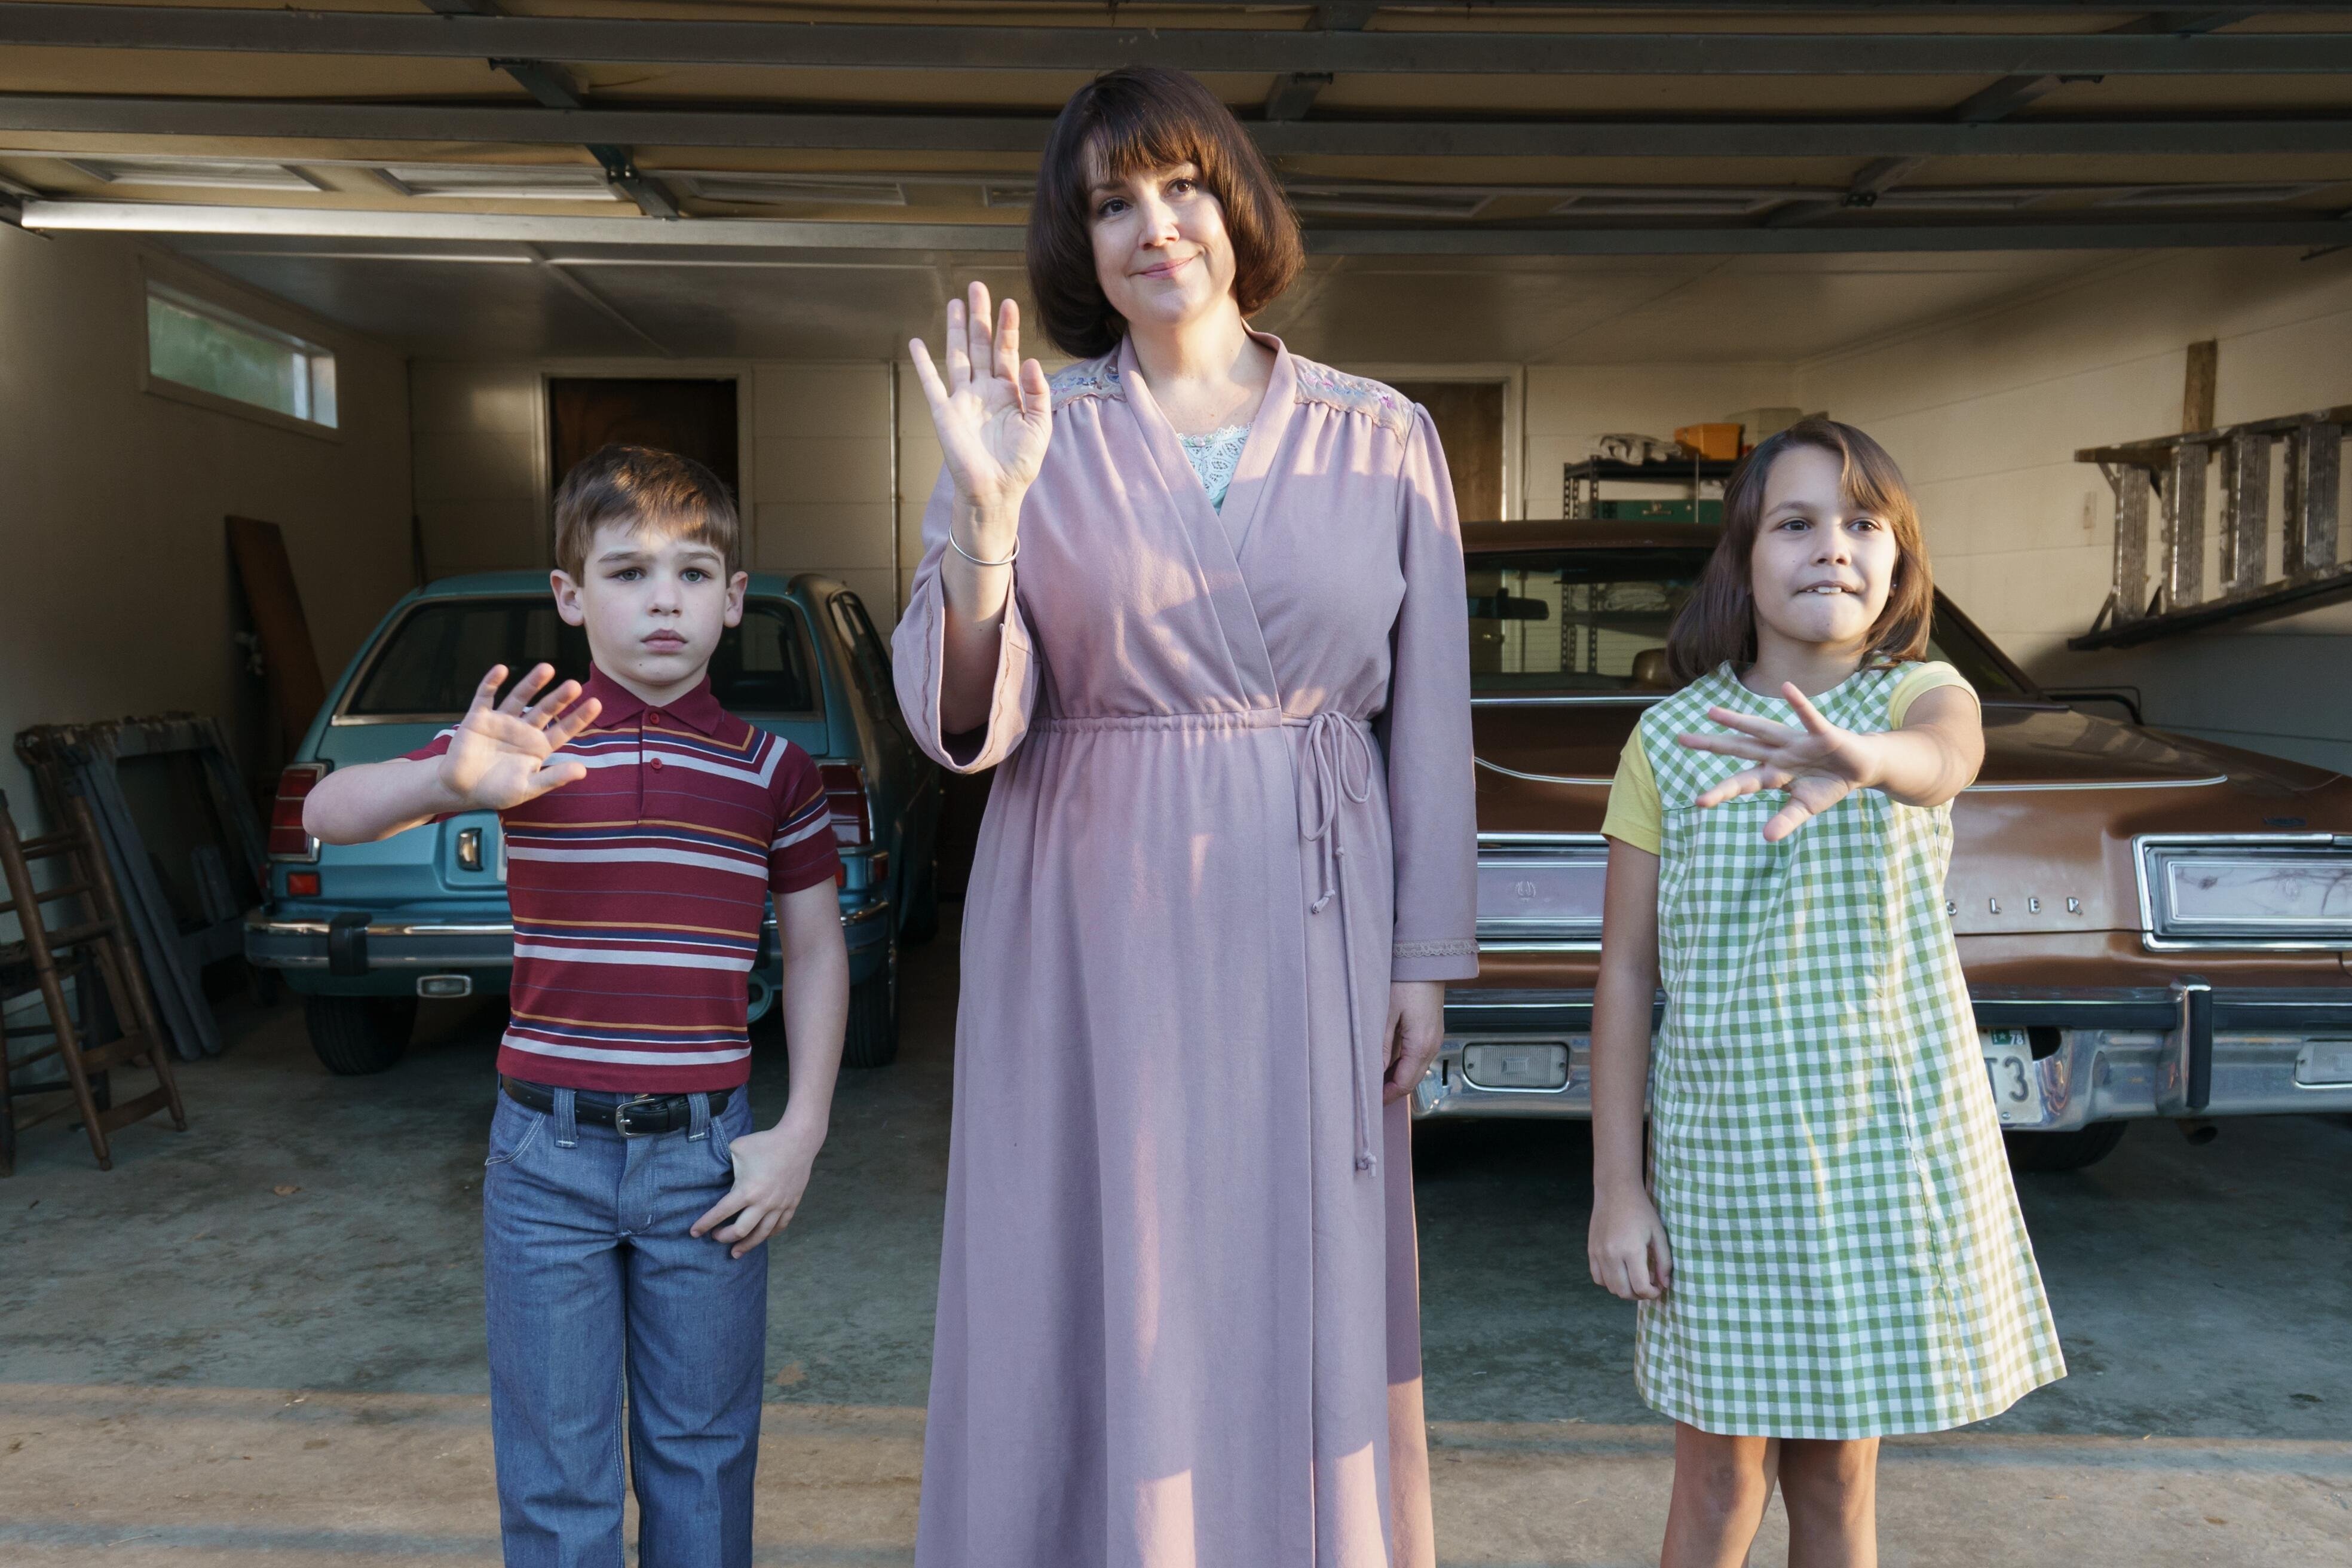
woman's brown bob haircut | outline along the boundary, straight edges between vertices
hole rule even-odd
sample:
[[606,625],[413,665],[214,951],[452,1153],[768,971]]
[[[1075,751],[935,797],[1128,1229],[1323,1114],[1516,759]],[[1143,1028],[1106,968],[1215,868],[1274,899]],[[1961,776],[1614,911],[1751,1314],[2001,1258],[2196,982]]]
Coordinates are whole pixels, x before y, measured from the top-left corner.
[[667,450],[617,444],[604,446],[575,465],[563,479],[553,501],[555,564],[578,583],[599,529],[608,525],[662,537],[681,536],[709,546],[721,556],[730,579],[740,569],[740,532],[736,504],[727,486],[705,464]]
[[1098,174],[1114,178],[1191,161],[1221,206],[1235,255],[1234,298],[1244,317],[1262,310],[1288,286],[1303,264],[1303,247],[1295,216],[1261,153],[1226,107],[1191,75],[1159,68],[1129,67],[1105,73],[1076,92],[1060,111],[1044,153],[1027,228],[1027,264],[1032,290],[1045,332],[1063,351],[1081,359],[1100,356],[1117,348],[1127,329],[1098,285],[1091,237],[1091,185]]
[[1751,559],[1763,519],[1766,482],[1774,461],[1795,447],[1811,447],[1832,453],[1842,460],[1842,489],[1849,504],[1867,512],[1892,529],[1899,551],[1887,601],[1873,627],[1866,662],[1881,666],[1920,658],[1927,649],[1935,594],[1916,501],[1896,464],[1881,446],[1857,427],[1813,416],[1765,439],[1737,467],[1726,483],[1724,531],[1692,595],[1672,624],[1667,645],[1668,671],[1678,683],[1688,684],[1727,662],[1743,668],[1758,657]]

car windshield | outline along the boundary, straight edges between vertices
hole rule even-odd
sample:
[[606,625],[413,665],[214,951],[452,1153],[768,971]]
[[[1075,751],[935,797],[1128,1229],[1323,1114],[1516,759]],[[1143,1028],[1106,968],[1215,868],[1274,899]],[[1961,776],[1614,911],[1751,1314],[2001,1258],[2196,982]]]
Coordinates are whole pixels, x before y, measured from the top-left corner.
[[[1705,550],[1624,547],[1475,553],[1467,563],[1473,694],[1663,692],[1672,689],[1663,654],[1671,620],[1690,595],[1710,552]],[[1938,599],[1927,658],[1952,663],[1986,698],[2022,696],[2026,693],[1979,635]]]
[[[585,630],[562,623],[549,596],[429,599],[415,605],[384,637],[342,710],[349,717],[451,720],[462,715],[483,672],[498,663],[520,672],[543,661],[553,665],[560,677],[585,679],[590,670]],[[766,598],[748,601],[741,625],[724,631],[709,669],[715,697],[728,710],[747,715],[807,714],[819,710],[814,659],[798,609],[787,600]]]

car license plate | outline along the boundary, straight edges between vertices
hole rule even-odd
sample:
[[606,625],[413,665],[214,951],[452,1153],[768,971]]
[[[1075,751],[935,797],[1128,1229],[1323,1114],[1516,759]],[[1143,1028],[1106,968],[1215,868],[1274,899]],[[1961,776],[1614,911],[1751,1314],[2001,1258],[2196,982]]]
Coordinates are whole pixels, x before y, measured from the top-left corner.
[[2026,1031],[2020,1029],[1982,1031],[1980,1037],[1981,1049],[2001,1124],[2036,1125],[2044,1119],[2039,1065],[2033,1058]]
[[1465,1045],[1461,1063],[1464,1078],[1473,1086],[1479,1089],[1556,1090],[1566,1087],[1570,1075],[1570,1047],[1559,1042],[1483,1042]]

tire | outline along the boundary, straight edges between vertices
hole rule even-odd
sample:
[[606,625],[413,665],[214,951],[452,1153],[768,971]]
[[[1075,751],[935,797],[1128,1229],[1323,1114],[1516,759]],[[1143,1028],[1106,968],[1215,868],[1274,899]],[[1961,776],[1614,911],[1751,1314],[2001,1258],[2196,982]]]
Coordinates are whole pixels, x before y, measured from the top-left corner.
[[403,1055],[417,1014],[415,999],[312,995],[305,998],[305,1023],[312,1047],[328,1071],[338,1076],[362,1076],[383,1072],[394,1065]]
[[933,941],[940,932],[937,868],[934,861],[920,868],[919,881],[908,896],[906,912],[899,930],[899,939],[903,945],[920,946]]
[[843,1059],[845,1068],[866,1069],[886,1067],[895,1060],[898,1045],[897,940],[893,936],[883,972],[852,986]]
[[2124,1138],[2130,1123],[2121,1121],[2094,1122],[2079,1130],[2068,1131],[2004,1131],[2003,1137],[2013,1171],[2041,1173],[2073,1171],[2089,1167],[2109,1155]]

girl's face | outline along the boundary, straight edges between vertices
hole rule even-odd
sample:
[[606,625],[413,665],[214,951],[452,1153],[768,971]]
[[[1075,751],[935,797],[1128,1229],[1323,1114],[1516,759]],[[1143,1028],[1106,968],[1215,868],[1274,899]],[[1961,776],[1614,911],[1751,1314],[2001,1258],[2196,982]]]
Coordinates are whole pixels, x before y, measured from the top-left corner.
[[1769,635],[1811,647],[1861,652],[1886,604],[1901,553],[1891,523],[1849,500],[1843,487],[1840,456],[1817,447],[1798,446],[1777,458],[1766,478],[1762,513],[1751,557],[1751,585],[1760,639]]
[[1089,183],[1090,228],[1098,282],[1108,303],[1132,327],[1171,329],[1230,305],[1235,269],[1234,248],[1219,201],[1200,182],[1199,169],[1190,162],[1115,176],[1104,173],[1097,155]]

